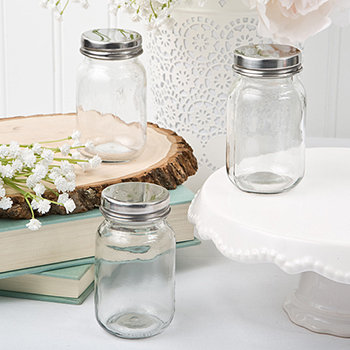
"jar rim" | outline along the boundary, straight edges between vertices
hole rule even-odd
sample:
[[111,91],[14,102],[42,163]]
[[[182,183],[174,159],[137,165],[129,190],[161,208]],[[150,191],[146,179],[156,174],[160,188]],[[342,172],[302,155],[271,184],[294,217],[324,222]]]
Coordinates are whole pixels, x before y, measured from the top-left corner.
[[142,36],[138,33],[134,31],[118,28],[103,28],[101,29],[95,29],[84,32],[81,36],[81,45],[80,52],[84,55],[91,58],[103,60],[124,60],[139,56],[143,53],[142,44]]
[[101,196],[101,203],[100,210],[105,217],[125,221],[129,221],[142,222],[159,220],[168,216],[170,212],[170,196],[168,190],[161,186],[154,184],[142,182],[124,182],[109,186],[102,191]]
[[236,73],[249,77],[274,78],[287,77],[299,73],[302,69],[302,55],[299,49],[291,45],[269,44],[250,44],[237,48],[234,52],[234,61],[233,68]]

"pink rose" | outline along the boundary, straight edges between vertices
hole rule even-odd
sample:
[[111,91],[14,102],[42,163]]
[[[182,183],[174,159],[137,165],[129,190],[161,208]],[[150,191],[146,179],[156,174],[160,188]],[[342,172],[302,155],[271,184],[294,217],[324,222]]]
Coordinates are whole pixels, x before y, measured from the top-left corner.
[[309,37],[327,28],[331,24],[330,13],[339,11],[343,14],[342,19],[344,25],[344,17],[349,16],[350,0],[245,0],[249,4],[251,8],[256,8],[259,15],[259,33],[263,36],[272,38],[276,41],[281,42],[302,43]]

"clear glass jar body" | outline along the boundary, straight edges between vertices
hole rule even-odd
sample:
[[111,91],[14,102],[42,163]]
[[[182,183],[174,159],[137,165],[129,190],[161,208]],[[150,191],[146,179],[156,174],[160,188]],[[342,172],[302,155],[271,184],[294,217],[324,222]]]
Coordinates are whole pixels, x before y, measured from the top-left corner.
[[78,70],[77,79],[77,128],[80,132],[82,144],[91,141],[90,146],[83,150],[85,156],[99,155],[105,162],[119,162],[128,161],[138,156],[145,145],[147,121],[146,112],[146,74],[142,63],[136,58],[120,60],[103,60],[85,57]]
[[228,99],[226,162],[228,176],[241,190],[256,193],[278,193],[290,189],[300,182],[304,175],[305,165],[305,147],[304,140],[306,99],[304,89],[297,75],[281,78],[252,78],[238,75],[232,92]]
[[142,338],[156,335],[165,329],[170,323],[174,315],[175,305],[175,237],[173,231],[164,219],[151,223],[134,224],[108,220],[106,219],[98,229],[96,245],[95,266],[95,307],[96,317],[100,325],[112,334],[125,338]]

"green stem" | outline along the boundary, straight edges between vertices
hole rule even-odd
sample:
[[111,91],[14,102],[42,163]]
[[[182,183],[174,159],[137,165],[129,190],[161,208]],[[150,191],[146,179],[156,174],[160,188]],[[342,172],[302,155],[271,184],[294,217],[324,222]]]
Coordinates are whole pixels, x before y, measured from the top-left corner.
[[16,183],[8,179],[9,178],[4,178],[3,180],[5,184],[6,184],[19,192],[25,196],[29,193],[25,191],[19,187],[18,186]]
[[61,151],[60,150],[58,147],[41,147],[44,149],[50,150],[56,153]]
[[46,186],[45,187],[45,188],[54,194],[58,197],[59,195],[59,193],[50,188]]
[[[61,139],[48,141],[43,141],[37,142],[40,144],[44,144],[51,143],[60,142],[68,140],[72,139],[71,138],[71,136]],[[69,1],[70,0],[66,1],[69,2]]]
[[84,159],[77,159],[61,158],[54,158],[55,161],[59,161],[66,160],[70,163],[75,164],[79,162],[88,162],[88,160]]
[[60,11],[60,15],[63,15],[64,12],[69,3],[70,0],[67,0],[61,12]]
[[[26,180],[24,179],[18,179],[17,177],[13,177],[14,182],[18,183],[16,184],[22,183],[26,183]],[[21,176],[23,175],[19,175],[17,176]]]
[[153,7],[152,0],[150,0],[150,6],[152,11],[155,18],[159,17],[158,16],[155,11]]
[[28,196],[24,196],[25,200],[27,203],[31,212],[32,218],[33,219],[35,219],[35,217],[33,209],[27,197]]
[[49,178],[47,176],[41,180],[44,181],[48,183],[54,184],[54,181]]

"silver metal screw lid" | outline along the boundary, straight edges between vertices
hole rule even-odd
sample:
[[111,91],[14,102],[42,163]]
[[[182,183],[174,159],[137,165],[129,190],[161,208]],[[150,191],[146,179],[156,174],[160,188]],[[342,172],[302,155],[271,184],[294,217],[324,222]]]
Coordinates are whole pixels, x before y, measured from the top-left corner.
[[153,221],[161,218],[165,218],[170,212],[170,196],[168,191],[161,186],[149,183],[137,182],[126,182],[109,186],[102,191],[101,200],[101,205],[100,210],[105,217],[125,221],[131,221],[138,222]]
[[81,45],[80,52],[84,55],[92,58],[104,60],[123,60],[139,56],[143,53],[142,44],[142,36],[136,32],[127,30],[114,28],[109,28],[107,29],[95,29],[83,33],[81,37]]
[[234,71],[242,75],[250,77],[275,78],[285,77],[299,73],[302,69],[302,56],[301,51],[297,48],[289,45],[267,44],[250,44],[250,45],[239,47],[234,52],[234,62],[233,67]]

